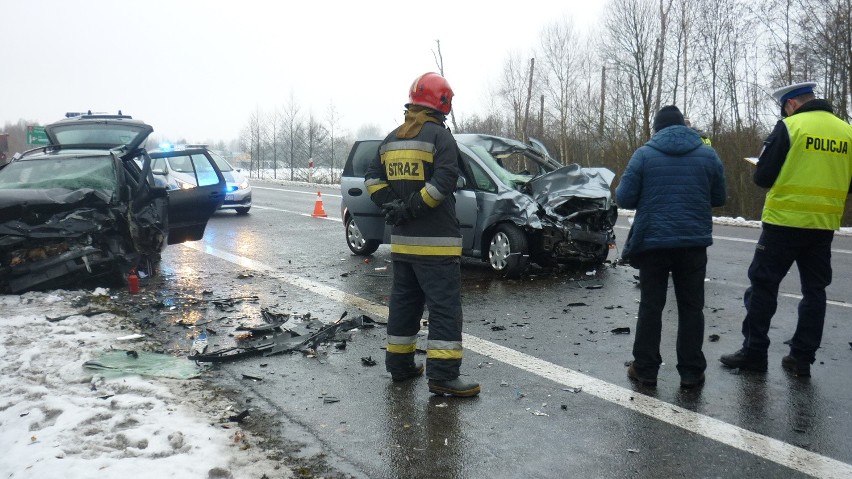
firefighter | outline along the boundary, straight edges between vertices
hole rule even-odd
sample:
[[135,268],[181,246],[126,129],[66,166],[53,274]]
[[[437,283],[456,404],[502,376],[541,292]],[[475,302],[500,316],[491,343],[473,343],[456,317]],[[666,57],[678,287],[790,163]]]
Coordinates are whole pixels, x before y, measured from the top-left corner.
[[402,381],[421,376],[425,365],[416,363],[414,358],[417,336],[425,306],[429,311],[426,371],[429,390],[432,394],[465,397],[476,396],[480,391],[479,384],[460,379],[460,368],[463,356],[460,258],[462,247],[462,235],[456,214],[454,193],[459,175],[460,152],[453,136],[444,122],[452,106],[453,91],[445,78],[437,73],[426,73],[416,78],[410,88],[404,123],[390,133],[381,144],[378,153],[365,174],[365,186],[373,201],[383,209],[386,223],[392,225],[391,250],[393,265],[393,280],[387,328],[386,368],[394,381]]
[[762,231],[748,273],[750,284],[744,295],[746,314],[741,328],[744,338],[742,348],[734,353],[721,356],[720,361],[727,367],[761,371],[767,371],[770,322],[776,311],[779,285],[793,264],[797,263],[803,299],[799,302],[797,327],[789,343],[789,354],[782,358],[782,367],[797,376],[810,376],[810,368],[822,339],[826,309],[826,288],[832,280],[831,247],[834,231],[840,227],[847,196],[852,189],[852,126],[834,115],[830,102],[814,97],[815,82],[806,82],[786,86],[775,91],[772,96],[780,103],[782,118],[765,141],[757,163],[753,178],[756,185],[768,189],[762,214]]

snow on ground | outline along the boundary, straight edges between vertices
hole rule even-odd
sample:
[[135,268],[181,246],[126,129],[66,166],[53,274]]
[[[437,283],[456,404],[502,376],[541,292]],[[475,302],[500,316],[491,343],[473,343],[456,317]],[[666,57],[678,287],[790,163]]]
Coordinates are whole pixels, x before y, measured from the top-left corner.
[[252,436],[225,418],[235,414],[227,400],[205,390],[205,383],[199,379],[178,380],[136,375],[106,376],[99,370],[84,369],[83,363],[96,358],[109,349],[131,350],[142,345],[117,340],[134,332],[128,320],[106,313],[91,316],[75,315],[59,321],[46,320],[78,312],[71,305],[75,298],[92,292],[55,292],[0,296],[0,452],[0,477],[5,478],[163,478],[261,478],[274,471],[274,477],[290,477],[290,471],[268,460],[260,449],[251,447]]

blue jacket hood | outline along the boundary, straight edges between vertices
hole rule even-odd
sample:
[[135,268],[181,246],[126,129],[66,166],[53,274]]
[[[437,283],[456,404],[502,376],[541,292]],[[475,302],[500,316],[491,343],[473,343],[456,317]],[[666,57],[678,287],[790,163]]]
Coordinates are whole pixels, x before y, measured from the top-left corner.
[[691,151],[703,145],[700,135],[696,131],[689,127],[681,125],[673,125],[665,128],[655,133],[646,145],[659,151],[667,154],[676,155],[682,155]]

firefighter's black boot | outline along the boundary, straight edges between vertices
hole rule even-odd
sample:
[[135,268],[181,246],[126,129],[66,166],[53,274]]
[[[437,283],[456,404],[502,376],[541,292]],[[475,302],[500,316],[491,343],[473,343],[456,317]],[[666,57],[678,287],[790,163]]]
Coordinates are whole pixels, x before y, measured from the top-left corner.
[[395,382],[399,382],[418,377],[422,375],[425,369],[425,365],[422,363],[418,364],[413,364],[411,368],[406,370],[396,371],[391,372],[392,380]]
[[470,397],[478,395],[480,391],[480,387],[478,383],[468,382],[462,381],[459,377],[452,380],[441,381],[430,379],[428,383],[430,393],[438,395],[447,395],[459,397]]

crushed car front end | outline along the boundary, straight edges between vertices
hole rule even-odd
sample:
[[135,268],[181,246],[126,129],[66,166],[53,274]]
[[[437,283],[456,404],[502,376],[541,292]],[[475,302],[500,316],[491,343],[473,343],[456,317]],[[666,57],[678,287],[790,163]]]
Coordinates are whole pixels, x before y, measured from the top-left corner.
[[165,242],[161,221],[164,203],[156,200],[140,202],[141,208],[135,208],[124,178],[120,158],[110,151],[80,151],[68,153],[46,147],[43,152],[32,154],[16,160],[0,170],[0,293],[18,293],[30,290],[74,286],[105,278],[115,281],[125,277],[129,270],[137,268],[144,254],[157,255]]
[[538,258],[540,263],[549,258],[559,263],[581,263],[602,262],[607,258],[609,250],[615,243],[614,225],[617,219],[617,207],[612,199],[610,187],[614,174],[604,168],[583,168],[576,164],[562,167],[532,180],[525,185],[525,189],[538,205],[539,228],[534,236],[537,240],[531,245],[531,255]]

